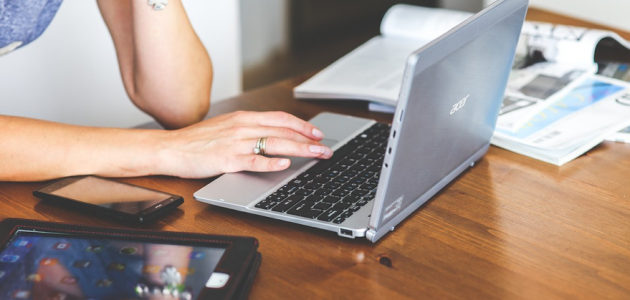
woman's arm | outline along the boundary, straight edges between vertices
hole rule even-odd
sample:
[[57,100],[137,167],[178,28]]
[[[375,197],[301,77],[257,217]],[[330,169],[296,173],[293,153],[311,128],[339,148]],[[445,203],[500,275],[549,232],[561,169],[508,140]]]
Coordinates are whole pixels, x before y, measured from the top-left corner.
[[157,11],[144,0],[98,0],[99,7],[113,39],[125,88],[130,98],[139,108],[152,116],[166,128],[180,128],[202,120],[210,107],[210,94],[213,74],[211,61],[205,49],[193,29],[180,0],[171,0],[164,10]]
[[18,117],[0,116],[0,181],[36,181],[76,175],[93,174],[108,177],[127,177],[153,175],[168,175],[189,178],[205,178],[228,172],[249,171],[279,171],[289,167],[290,159],[256,155],[253,150],[259,137],[268,137],[266,151],[270,155],[328,158],[332,157],[332,151],[319,142],[323,137],[322,133],[312,125],[289,114],[281,112],[236,112],[223,115],[177,130],[148,130],[88,127],[63,124]]

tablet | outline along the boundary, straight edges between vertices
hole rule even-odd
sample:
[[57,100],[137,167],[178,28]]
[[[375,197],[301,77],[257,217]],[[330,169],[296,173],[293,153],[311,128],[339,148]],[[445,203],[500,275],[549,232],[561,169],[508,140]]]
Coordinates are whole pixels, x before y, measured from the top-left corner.
[[246,297],[262,256],[257,252],[258,242],[254,238],[129,229],[93,227],[20,219],[5,219],[0,224],[0,299],[207,299],[242,299]]

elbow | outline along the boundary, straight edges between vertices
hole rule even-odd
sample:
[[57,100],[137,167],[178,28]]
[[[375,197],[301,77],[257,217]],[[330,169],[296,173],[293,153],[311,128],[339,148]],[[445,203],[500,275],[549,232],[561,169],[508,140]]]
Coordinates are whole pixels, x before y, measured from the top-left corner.
[[130,96],[138,108],[150,115],[166,129],[176,129],[186,127],[201,121],[205,118],[210,108],[210,97],[212,81],[212,75],[210,72],[209,76],[203,76],[203,80],[196,81],[196,83],[190,82],[181,85],[167,86],[167,84],[160,85],[160,88],[142,88],[138,85],[135,93]]
[[203,120],[209,111],[210,105],[210,98],[206,97],[205,99],[193,100],[187,101],[185,104],[181,103],[172,106],[163,112],[154,114],[153,116],[165,129],[176,129],[186,127],[199,122]]
[[158,101],[148,101],[142,100],[142,96],[138,95],[133,100],[141,110],[150,115],[166,129],[176,129],[186,127],[201,121],[206,117],[210,107],[210,98],[209,93],[204,96],[199,96],[180,98],[175,97]]

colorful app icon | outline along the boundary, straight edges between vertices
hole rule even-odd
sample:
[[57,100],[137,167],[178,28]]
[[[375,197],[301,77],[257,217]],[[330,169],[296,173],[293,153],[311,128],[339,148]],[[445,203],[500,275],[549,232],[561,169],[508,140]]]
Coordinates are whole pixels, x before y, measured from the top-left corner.
[[28,281],[35,282],[39,282],[43,281],[44,276],[41,274],[31,274],[27,276],[26,280]]
[[98,253],[102,252],[103,248],[103,246],[97,245],[91,245],[87,247],[86,247],[85,251],[88,252]]
[[113,283],[111,280],[107,279],[99,279],[101,280],[97,280],[96,284],[98,288],[99,287],[105,288],[106,287],[110,287]]
[[124,263],[110,263],[107,268],[111,270],[119,271],[121,272],[125,270],[126,266]]
[[160,272],[161,270],[161,266],[157,265],[145,265],[143,269],[143,273],[148,274],[156,274]]
[[82,260],[78,260],[78,261],[73,262],[73,267],[78,268],[86,268],[90,266],[91,265],[91,261]]
[[184,276],[193,275],[195,273],[196,269],[194,268],[180,268],[179,270],[180,274]]
[[13,246],[18,247],[26,247],[28,248],[32,246],[32,243],[27,240],[16,240],[13,244]]
[[136,253],[137,252],[137,248],[131,247],[123,247],[125,248],[121,248],[119,252],[121,254],[128,255],[132,255]]
[[192,251],[189,256],[190,259],[201,259],[205,257],[205,253],[203,252]]
[[60,282],[63,284],[76,284],[78,279],[76,277],[70,276],[66,276],[62,278]]
[[20,258],[20,256],[18,255],[2,255],[4,256],[0,257],[0,262],[7,263],[13,263],[17,262]]
[[12,297],[18,299],[26,299],[30,298],[30,291],[22,290],[17,290],[12,293]]
[[43,258],[40,262],[40,266],[53,266],[57,264],[58,262],[58,260],[54,258]]
[[53,249],[58,250],[65,250],[69,249],[70,245],[69,243],[63,242],[59,242],[53,245]]

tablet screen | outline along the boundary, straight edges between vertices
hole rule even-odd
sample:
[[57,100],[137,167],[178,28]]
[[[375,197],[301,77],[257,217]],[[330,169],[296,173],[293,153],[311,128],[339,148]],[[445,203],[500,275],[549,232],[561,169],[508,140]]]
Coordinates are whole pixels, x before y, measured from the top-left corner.
[[224,248],[190,246],[141,242],[122,239],[96,238],[44,233],[18,232],[14,237],[0,252],[0,299],[7,299],[165,299],[194,299],[201,292],[225,251]]

